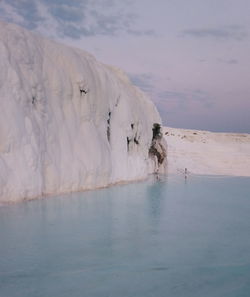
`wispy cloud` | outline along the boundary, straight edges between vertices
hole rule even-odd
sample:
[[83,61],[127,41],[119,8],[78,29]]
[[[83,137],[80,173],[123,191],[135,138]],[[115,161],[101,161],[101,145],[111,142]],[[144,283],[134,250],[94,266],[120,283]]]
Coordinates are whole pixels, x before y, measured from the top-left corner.
[[150,73],[141,73],[139,74],[129,74],[131,81],[149,95],[156,105],[162,117],[165,124],[166,124],[165,119],[174,117],[174,115],[178,116],[188,113],[192,113],[196,111],[203,110],[207,110],[213,108],[214,100],[209,93],[203,90],[199,89],[193,89],[180,91],[178,90],[170,90],[172,89],[165,90],[161,87],[159,87],[159,81],[156,76]]
[[150,94],[151,94],[155,91],[155,87],[154,84],[156,79],[155,78],[151,73],[132,74],[131,74],[132,73],[128,74],[133,84],[137,86],[147,93]]
[[135,24],[138,16],[132,13],[127,9],[129,0],[125,0],[119,3],[112,0],[58,0],[2,0],[0,3],[0,17],[5,20],[13,22],[32,30],[38,30],[43,26],[50,26],[50,31],[54,31],[56,36],[57,35],[78,39],[82,37],[86,37],[100,35],[108,35],[112,36],[122,32],[127,34],[141,36],[154,34],[154,30],[138,30]]
[[160,113],[164,111],[165,114],[169,113],[182,112],[189,110],[190,108],[194,108],[198,107],[204,109],[210,109],[213,105],[213,101],[209,93],[203,90],[199,89],[195,89],[179,91],[175,90],[165,90],[159,87],[159,82],[157,78],[153,74],[149,73],[131,74],[130,72],[129,76],[132,82],[133,83],[140,88],[149,95],[158,107]]
[[156,36],[156,35],[155,31],[151,29],[147,30],[142,30],[128,29],[127,32],[129,34],[137,36]]
[[40,14],[37,8],[37,4],[36,1],[25,0],[21,1],[15,0],[7,0],[9,1],[2,0],[0,3],[0,11],[1,17],[7,21],[12,21],[16,20],[16,23],[21,23],[22,21],[22,25],[28,29],[32,30],[36,29],[39,25],[44,19]]
[[70,6],[66,5],[53,5],[48,8],[48,9],[51,15],[56,19],[60,21],[70,22],[77,23],[82,22],[85,17],[83,11],[79,10],[79,7]]
[[236,26],[227,26],[219,28],[204,28],[190,29],[184,30],[181,32],[181,36],[184,37],[205,38],[211,38],[219,40],[235,40],[240,41],[247,38],[248,34],[244,27],[235,25]]
[[219,58],[218,57],[217,62],[231,65],[237,64],[240,62],[236,59],[229,59]]
[[202,108],[209,109],[213,106],[213,102],[209,94],[205,91],[198,89],[193,89],[195,90],[181,91],[169,91],[171,90],[163,91],[159,92],[157,95],[158,101],[157,99],[158,104],[164,104],[169,107],[169,112],[179,111],[186,111],[191,108],[197,107]]
[[187,119],[191,115],[198,115],[209,110],[211,111],[214,105],[214,99],[205,91],[197,89],[192,90],[176,91],[167,90],[158,92],[158,93],[153,99],[156,105],[165,125],[169,125],[169,123],[173,123],[171,125],[181,124],[185,127]]

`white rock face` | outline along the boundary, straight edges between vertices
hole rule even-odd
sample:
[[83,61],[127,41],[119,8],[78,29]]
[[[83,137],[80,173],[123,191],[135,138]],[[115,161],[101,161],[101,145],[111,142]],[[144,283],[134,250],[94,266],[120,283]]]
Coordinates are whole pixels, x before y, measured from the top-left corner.
[[119,182],[145,178],[153,169],[153,163],[148,157],[148,150],[151,144],[153,122],[161,123],[160,117],[154,105],[140,90],[133,86],[125,75],[119,70],[101,64],[92,56],[82,50],[70,48],[42,38],[16,26],[0,22],[0,98],[1,102],[0,131],[0,202],[7,202],[33,198],[48,194],[54,194],[96,188]]
[[178,173],[183,174],[186,167],[189,173],[198,174],[227,175],[234,176],[250,176],[250,134],[222,133],[214,133],[206,131],[188,130],[165,127],[164,126],[163,133],[168,144],[168,153],[167,160],[169,173]]

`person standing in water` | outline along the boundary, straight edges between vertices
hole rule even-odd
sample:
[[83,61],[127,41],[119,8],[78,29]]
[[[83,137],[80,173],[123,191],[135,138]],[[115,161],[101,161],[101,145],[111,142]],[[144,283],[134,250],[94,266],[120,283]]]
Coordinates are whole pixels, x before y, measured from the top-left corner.
[[187,179],[187,176],[188,172],[186,167],[184,172],[185,174],[185,179]]

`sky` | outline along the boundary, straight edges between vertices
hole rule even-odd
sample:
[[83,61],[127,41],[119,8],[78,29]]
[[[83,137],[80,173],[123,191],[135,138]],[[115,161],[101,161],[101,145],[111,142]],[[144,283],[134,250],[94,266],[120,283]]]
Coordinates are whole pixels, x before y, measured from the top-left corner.
[[92,54],[101,62],[122,68],[128,75],[131,81],[147,93],[155,103],[161,115],[164,125],[180,128],[208,130],[218,132],[233,132],[250,133],[250,0],[88,0],[0,0],[0,20],[15,23],[21,26],[68,45],[84,49]]

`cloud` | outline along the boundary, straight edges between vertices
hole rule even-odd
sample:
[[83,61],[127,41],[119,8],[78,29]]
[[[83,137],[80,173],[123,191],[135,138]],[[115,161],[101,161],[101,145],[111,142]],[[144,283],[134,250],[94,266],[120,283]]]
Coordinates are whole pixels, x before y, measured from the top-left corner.
[[225,59],[219,58],[216,60],[220,63],[223,63],[231,65],[236,64],[237,64],[240,62],[236,59]]
[[128,29],[127,32],[129,34],[137,36],[156,36],[156,35],[155,31],[151,29],[147,30],[140,30]]
[[212,109],[215,103],[214,98],[207,92],[203,90],[199,89],[181,90],[166,90],[162,89],[159,85],[159,80],[153,74],[149,73],[131,74],[130,72],[129,76],[132,82],[133,83],[140,88],[150,96],[152,100],[156,105],[161,116],[166,125],[165,119],[182,116],[186,114],[193,114],[197,112],[204,111]]
[[32,30],[36,29],[39,25],[44,19],[39,13],[37,6],[36,1],[24,0],[20,1],[16,0],[11,0],[5,1],[3,0],[0,4],[0,11],[2,18],[8,21],[12,21],[15,16],[19,16],[19,18],[17,17],[17,22],[19,25],[22,21],[22,25],[28,29]]
[[84,18],[84,15],[83,11],[80,11],[79,8],[75,7],[71,7],[67,5],[52,5],[49,9],[50,12],[52,16],[56,19],[60,21],[77,23],[81,22]]
[[129,76],[132,82],[133,83],[140,88],[150,96],[158,108],[159,112],[163,115],[176,113],[185,112],[192,109],[209,109],[213,107],[213,99],[208,92],[198,89],[185,90],[181,91],[171,90],[163,90],[159,86],[159,82],[157,78],[152,74],[150,73],[132,74],[130,72]]
[[90,11],[88,23],[90,24],[90,28],[92,29],[93,34],[100,35],[114,35],[121,31],[126,32],[129,27],[133,24],[134,20],[134,15],[130,14],[124,14],[120,12],[116,11],[115,12],[109,11],[102,11],[101,9],[97,8],[95,9],[91,9]]
[[155,89],[154,83],[156,79],[155,79],[153,75],[149,73],[143,73],[141,74],[128,74],[133,84],[137,86],[147,93],[150,94],[154,93]]
[[210,114],[214,105],[214,99],[205,91],[198,89],[192,89],[194,90],[175,91],[167,90],[158,92],[153,98],[153,100],[155,103],[162,118],[164,125],[180,125],[187,128],[187,123],[191,123],[193,118],[199,118],[201,114],[207,113],[208,109]]
[[190,109],[199,107],[200,108],[210,109],[213,105],[212,99],[208,93],[199,89],[193,89],[195,90],[181,91],[162,91],[158,92],[157,96],[157,100],[158,104],[164,104],[169,107],[169,112],[175,112],[186,111]]
[[111,36],[122,33],[139,36],[154,34],[153,30],[138,30],[135,24],[138,16],[128,11],[130,0],[126,0],[119,2],[112,0],[26,0],[2,0],[0,3],[0,17],[9,22],[13,22],[32,30],[39,31],[43,27],[50,27],[50,36],[53,31],[55,36],[68,37],[75,39],[92,36],[103,35],[107,35]]
[[238,64],[238,60],[236,59],[231,59],[224,61],[229,64]]
[[184,30],[181,32],[181,36],[184,37],[205,38],[212,38],[218,40],[236,40],[238,41],[246,39],[248,35],[244,28],[240,26],[225,26],[227,27],[217,28],[208,28],[190,29]]
[[67,0],[42,0],[40,1],[48,5],[66,5],[74,7],[77,7],[83,3],[82,1],[76,0],[69,0],[71,1]]

